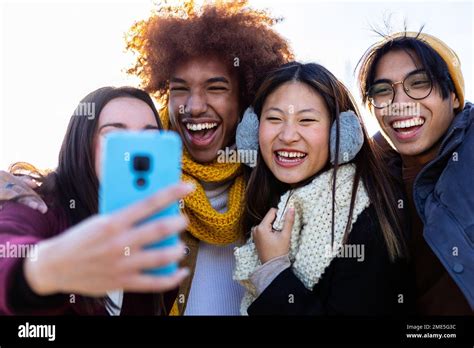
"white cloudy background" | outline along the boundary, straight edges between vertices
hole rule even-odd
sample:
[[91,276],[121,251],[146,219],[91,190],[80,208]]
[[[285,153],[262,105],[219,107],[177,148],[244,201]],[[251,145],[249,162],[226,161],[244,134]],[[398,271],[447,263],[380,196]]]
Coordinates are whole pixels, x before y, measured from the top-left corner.
[[[27,161],[41,168],[55,168],[57,161],[57,155],[69,118],[78,102],[90,91],[105,85],[138,85],[138,79],[127,75],[124,70],[132,64],[133,56],[124,52],[124,34],[135,21],[147,18],[155,3],[149,0],[127,1],[0,1],[0,169],[5,170],[11,162]],[[358,98],[353,71],[361,55],[378,37],[371,31],[372,27],[382,28],[385,20],[389,20],[395,30],[403,29],[403,22],[407,22],[409,29],[416,30],[425,25],[424,31],[439,37],[454,49],[460,57],[466,82],[466,98],[473,101],[474,15],[473,1],[333,1],[255,0],[250,3],[255,7],[269,9],[272,13],[286,19],[275,28],[290,41],[298,59],[306,62],[314,61],[324,65],[348,85]],[[364,115],[372,134],[378,128],[370,116]]]

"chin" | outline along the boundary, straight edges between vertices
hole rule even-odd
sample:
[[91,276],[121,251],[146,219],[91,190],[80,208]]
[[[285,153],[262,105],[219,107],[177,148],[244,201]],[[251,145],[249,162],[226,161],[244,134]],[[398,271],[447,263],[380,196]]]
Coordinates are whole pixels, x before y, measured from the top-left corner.
[[414,144],[397,144],[396,148],[399,153],[404,156],[417,156],[422,154],[428,151],[430,148],[422,144],[412,143]]
[[290,174],[291,173],[285,174],[279,173],[275,176],[280,182],[291,185],[296,184],[306,179],[307,177],[308,176],[303,176],[296,174],[298,175]]
[[191,150],[188,148],[187,149],[190,155],[195,162],[202,163],[209,163],[215,160],[218,156],[218,150],[211,149],[199,151],[193,150],[189,151]]

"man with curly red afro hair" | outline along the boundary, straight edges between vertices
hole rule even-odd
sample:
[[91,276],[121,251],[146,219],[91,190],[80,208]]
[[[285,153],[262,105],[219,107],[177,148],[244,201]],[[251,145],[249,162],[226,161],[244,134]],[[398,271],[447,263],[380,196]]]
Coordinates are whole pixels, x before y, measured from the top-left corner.
[[183,238],[186,245],[187,256],[183,262],[190,270],[191,276],[181,284],[171,314],[190,315],[238,315],[243,289],[232,278],[234,263],[233,250],[243,236],[240,225],[245,187],[243,164],[218,161],[218,153],[226,148],[235,149],[236,127],[245,109],[250,105],[259,84],[266,73],[291,60],[293,56],[287,41],[271,28],[278,20],[263,11],[249,8],[246,1],[220,1],[199,6],[190,0],[177,7],[166,4],[153,13],[150,18],[135,24],[128,33],[127,48],[137,54],[136,64],[128,71],[140,77],[143,88],[156,97],[162,104],[161,117],[165,126],[179,133],[184,144],[183,167],[183,180],[193,182],[197,189],[185,198],[183,210],[191,222]]

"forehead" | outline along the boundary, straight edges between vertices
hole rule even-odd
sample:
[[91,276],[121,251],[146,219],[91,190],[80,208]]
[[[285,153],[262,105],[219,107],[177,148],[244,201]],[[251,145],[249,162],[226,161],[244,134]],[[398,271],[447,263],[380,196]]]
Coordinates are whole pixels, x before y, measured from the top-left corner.
[[130,97],[120,97],[118,98],[114,98],[105,105],[100,114],[99,120],[99,124],[112,123],[122,123],[127,124],[141,122],[151,123],[155,124],[156,122],[154,114],[149,105],[142,100]]
[[231,82],[237,79],[236,74],[231,72],[224,60],[216,56],[202,56],[198,57],[194,57],[186,60],[178,65],[171,73],[171,78],[177,78],[182,79],[189,83],[198,83],[203,82],[211,78],[220,76],[226,78]]
[[288,107],[288,104],[294,105],[296,107],[303,107],[311,105],[313,106],[316,105],[325,104],[324,100],[320,94],[315,90],[311,87],[304,83],[297,81],[290,81],[292,82],[287,82],[281,85],[272,92],[267,98],[264,104],[286,104]]
[[421,66],[418,59],[413,51],[398,50],[390,51],[381,57],[376,66],[375,71],[374,80],[383,79],[387,79],[393,81],[398,81],[403,79],[406,75],[415,70],[421,68]]

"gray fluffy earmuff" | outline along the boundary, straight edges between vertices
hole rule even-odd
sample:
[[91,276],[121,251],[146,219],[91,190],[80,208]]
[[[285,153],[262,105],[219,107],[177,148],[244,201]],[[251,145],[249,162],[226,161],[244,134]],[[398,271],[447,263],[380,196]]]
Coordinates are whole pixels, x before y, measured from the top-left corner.
[[[258,135],[259,129],[259,120],[256,114],[254,113],[253,108],[249,107],[245,111],[241,121],[237,126],[236,135],[236,146],[238,150],[253,151],[258,151],[259,149]],[[249,163],[243,163],[251,167],[253,167],[257,164],[254,162]]]
[[[362,148],[364,140],[364,136],[358,116],[351,110],[340,112],[339,119],[340,130],[339,153],[338,164],[346,163],[352,160]],[[258,137],[259,119],[251,107],[246,109],[241,122],[237,125],[236,140],[236,145],[238,150],[247,150],[258,151],[259,147]],[[330,135],[330,161],[334,165],[336,154],[336,137],[337,125],[335,120],[331,126]]]
[[[346,163],[352,160],[362,148],[364,140],[364,136],[358,116],[351,110],[350,110],[339,113],[339,121],[340,131],[338,164]],[[331,126],[330,135],[330,160],[333,165],[335,163],[336,153],[336,137],[337,125],[335,120]]]

